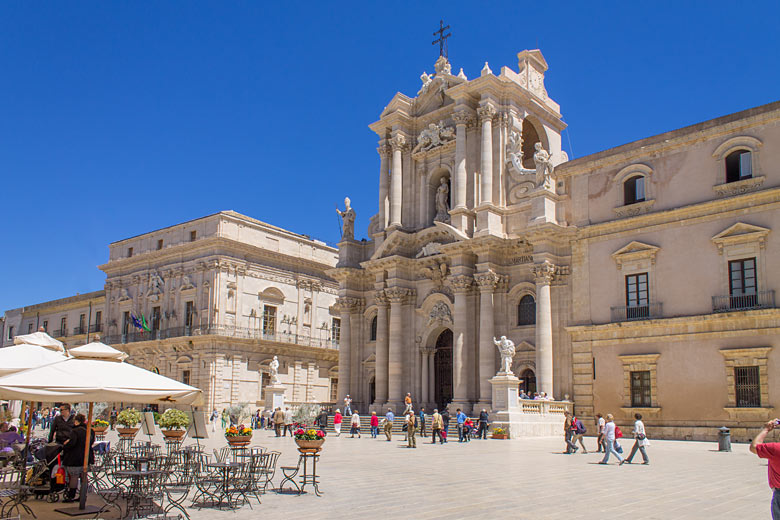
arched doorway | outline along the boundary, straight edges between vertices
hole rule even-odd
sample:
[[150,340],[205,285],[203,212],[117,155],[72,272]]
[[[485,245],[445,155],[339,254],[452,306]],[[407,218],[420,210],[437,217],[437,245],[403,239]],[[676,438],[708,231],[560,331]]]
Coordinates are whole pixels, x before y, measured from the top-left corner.
[[536,378],[535,374],[533,370],[528,368],[521,373],[520,378],[522,381],[519,386],[520,389],[524,390],[526,394],[531,395],[536,391]]
[[434,397],[436,403],[439,409],[442,409],[453,400],[453,355],[452,351],[453,341],[453,334],[451,330],[445,329],[438,337],[436,343],[436,349],[434,357],[434,372],[435,376],[434,383],[435,392]]

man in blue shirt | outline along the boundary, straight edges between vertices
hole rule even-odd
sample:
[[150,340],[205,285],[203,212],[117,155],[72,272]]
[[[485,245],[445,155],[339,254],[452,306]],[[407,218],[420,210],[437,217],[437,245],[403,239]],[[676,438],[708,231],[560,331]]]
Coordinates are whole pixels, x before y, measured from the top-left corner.
[[391,409],[389,407],[385,418],[385,422],[383,430],[388,442],[392,440],[392,431],[394,419],[394,415]]
[[459,442],[464,442],[464,424],[467,418],[467,416],[458,408],[456,411],[457,428],[458,432]]

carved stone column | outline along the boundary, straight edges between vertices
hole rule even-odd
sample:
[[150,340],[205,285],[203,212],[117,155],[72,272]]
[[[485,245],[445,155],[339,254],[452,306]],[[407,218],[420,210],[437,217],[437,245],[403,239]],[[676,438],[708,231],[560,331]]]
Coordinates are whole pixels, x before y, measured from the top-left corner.
[[402,197],[402,182],[403,176],[402,157],[402,153],[407,144],[407,139],[402,133],[397,133],[390,141],[393,151],[392,174],[390,181],[391,182],[390,191],[390,221],[389,226],[401,227]]
[[494,292],[500,278],[494,271],[491,270],[474,275],[479,288],[480,293],[479,338],[479,390],[479,408],[489,408],[492,400],[492,388],[489,380],[495,375],[495,356],[496,348],[493,342],[493,338],[495,334],[494,309]]
[[391,152],[391,148],[385,140],[381,140],[380,145],[377,149],[380,156],[380,171],[379,194],[379,221],[383,231],[388,225],[388,214],[389,207],[388,200],[390,189],[389,164],[389,157]]
[[377,316],[376,356],[376,398],[374,404],[383,406],[388,400],[388,362],[389,358],[388,343],[388,318],[387,314],[388,310],[389,302],[383,291],[377,291],[376,300],[378,309]]
[[455,171],[453,187],[453,208],[466,209],[466,204],[467,171],[466,166],[466,135],[467,125],[471,118],[469,114],[465,112],[455,112],[452,116],[453,120],[456,124],[456,140],[455,163]]
[[336,304],[340,312],[341,320],[341,327],[339,343],[339,355],[338,374],[339,378],[338,389],[338,402],[342,402],[345,396],[354,392],[350,387],[351,375],[352,350],[351,333],[351,315],[354,309],[358,307],[359,300],[355,298],[350,298],[344,297],[338,299]]
[[465,343],[468,331],[468,300],[469,294],[472,290],[473,278],[465,274],[451,277],[450,284],[455,294],[453,328],[453,405],[465,410],[468,404],[468,376],[469,372],[468,359]]
[[428,406],[432,399],[430,392],[431,385],[430,378],[430,367],[432,363],[432,355],[434,351],[434,348],[427,346],[420,346],[421,360],[421,402],[423,406]]
[[403,315],[403,303],[414,294],[412,289],[398,287],[392,287],[385,290],[385,295],[388,299],[390,304],[388,360],[388,400],[389,406],[396,408],[401,405],[403,398],[402,380],[404,340],[405,333]]
[[492,118],[496,115],[496,110],[491,104],[485,104],[476,110],[481,120],[482,124],[481,155],[481,186],[480,203],[485,204],[493,204],[493,161]]
[[555,274],[555,265],[546,260],[541,263],[535,264],[533,270],[536,280],[536,367],[537,389],[544,392],[549,396],[553,396],[553,347],[551,299],[550,286]]

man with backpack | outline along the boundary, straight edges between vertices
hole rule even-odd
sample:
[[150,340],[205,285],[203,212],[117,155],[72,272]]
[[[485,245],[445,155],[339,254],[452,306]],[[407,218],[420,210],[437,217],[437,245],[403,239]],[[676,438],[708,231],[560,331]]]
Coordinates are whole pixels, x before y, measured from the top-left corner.
[[584,455],[588,453],[583,441],[583,436],[587,431],[582,421],[575,417],[573,417],[571,426],[572,430],[572,437],[570,442],[573,449],[575,453],[578,449],[576,445],[578,440],[582,447]]

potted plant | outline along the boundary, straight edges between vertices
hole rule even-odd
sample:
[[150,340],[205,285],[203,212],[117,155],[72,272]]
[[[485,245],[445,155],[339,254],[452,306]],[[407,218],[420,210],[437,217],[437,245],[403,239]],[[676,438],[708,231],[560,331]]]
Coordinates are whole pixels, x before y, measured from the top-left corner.
[[92,429],[97,435],[105,433],[109,426],[108,422],[102,419],[96,419],[92,424]]
[[300,449],[320,449],[325,440],[325,433],[321,430],[310,428],[306,429],[306,425],[300,425],[304,427],[297,428],[294,432],[295,441],[299,448]]
[[186,429],[189,425],[190,421],[188,416],[183,411],[169,407],[159,418],[158,423],[166,439],[180,439],[184,436]]
[[225,431],[225,436],[228,443],[232,446],[246,446],[250,443],[252,436],[252,429],[242,424],[238,426],[229,426]]
[[507,431],[502,428],[498,427],[493,429],[492,435],[491,437],[495,439],[507,439],[508,437]]
[[125,427],[118,427],[117,431],[121,437],[133,438],[139,430],[138,425],[141,421],[141,413],[137,410],[133,408],[126,408],[119,412],[117,419],[118,424]]

